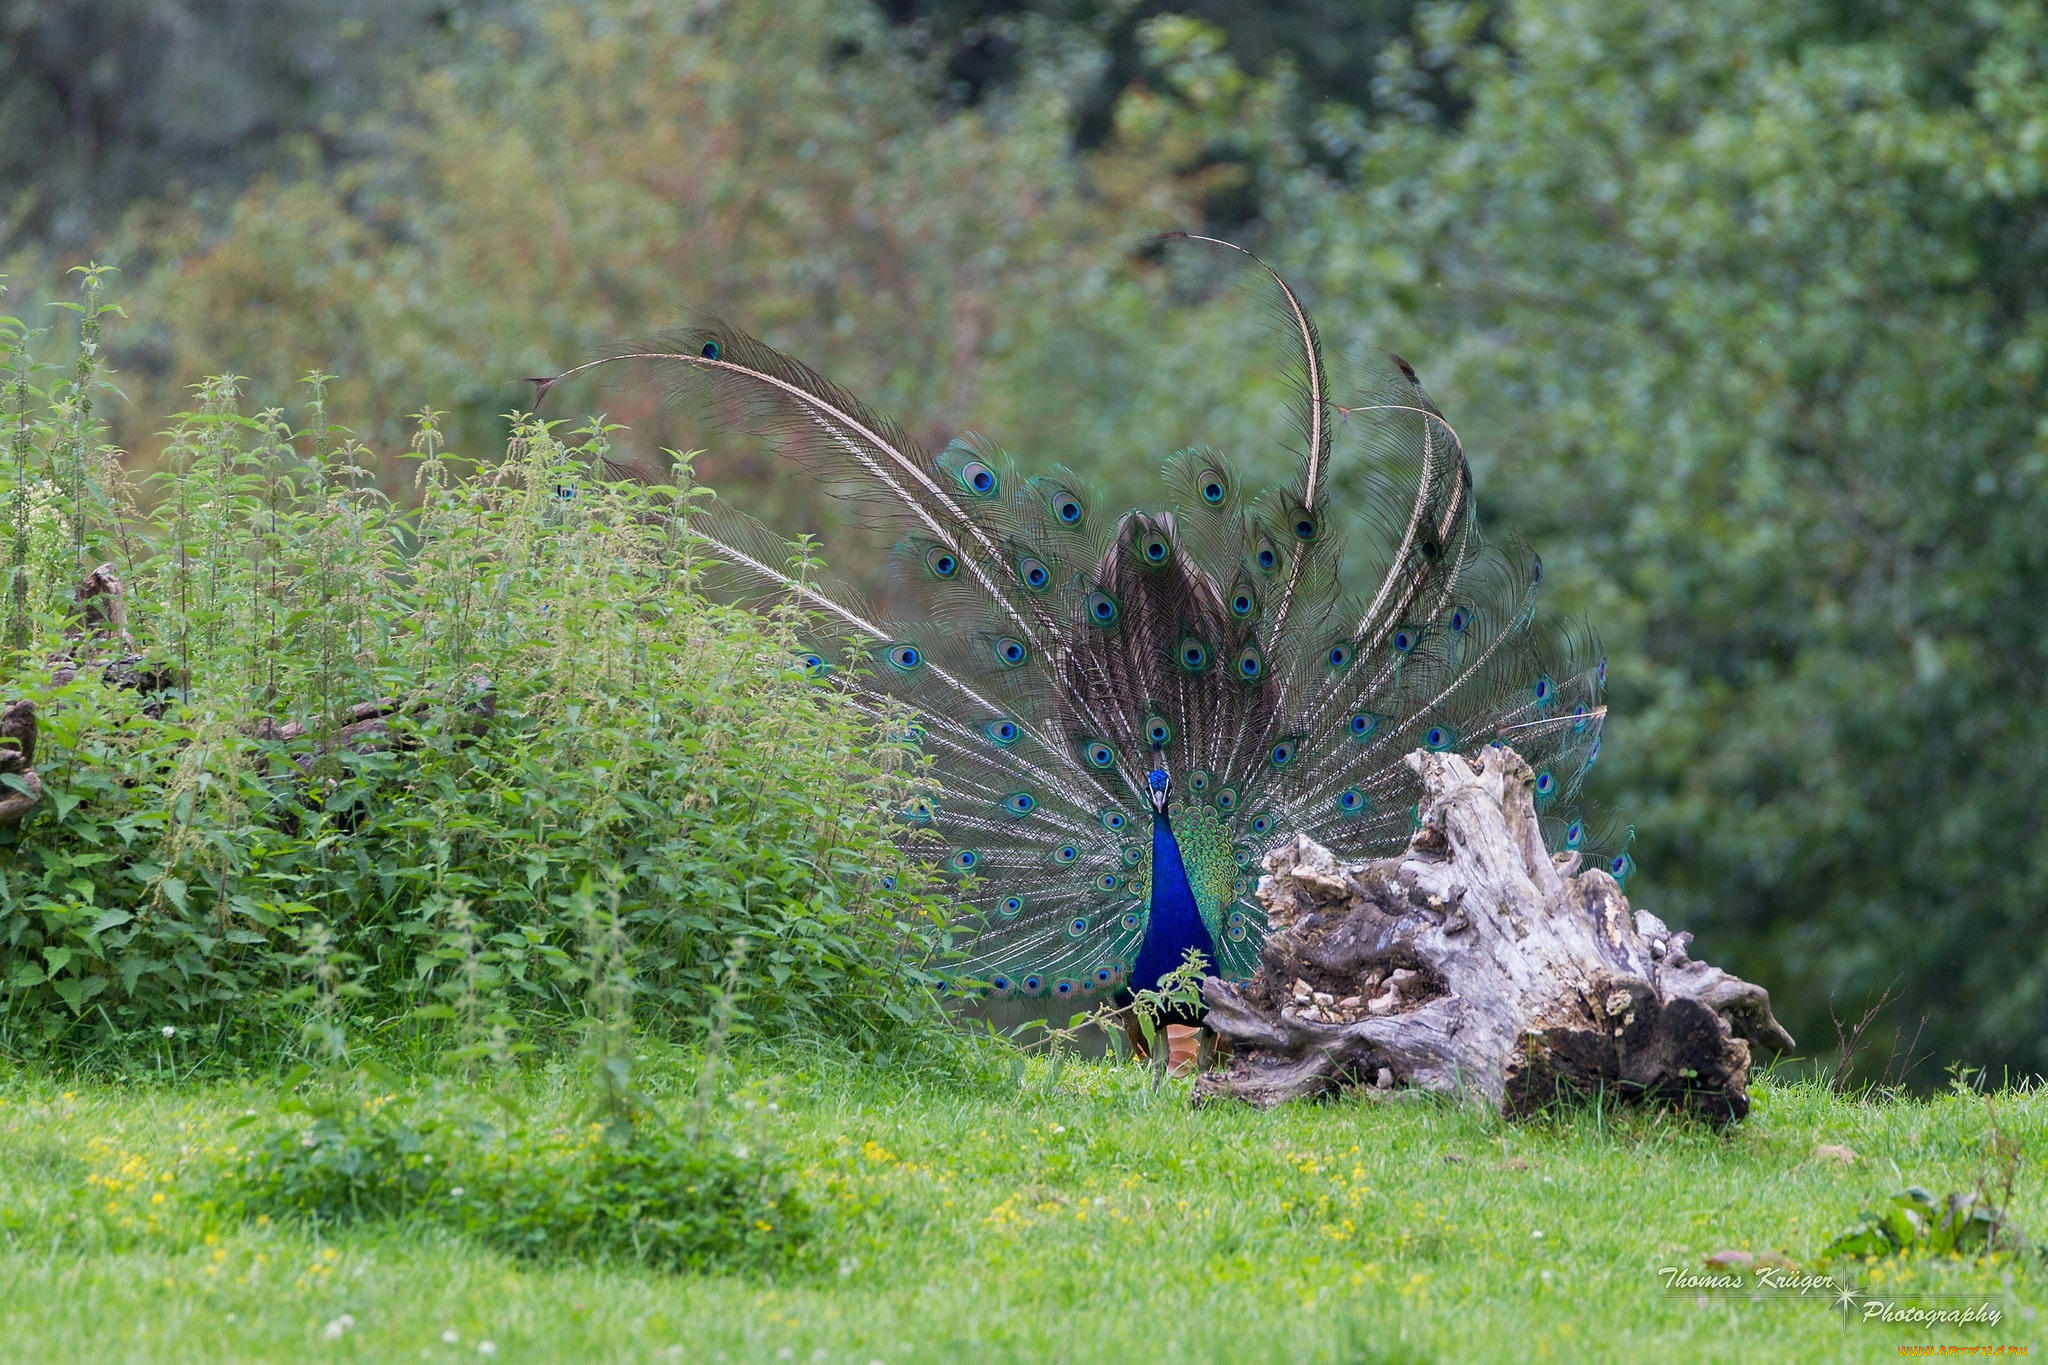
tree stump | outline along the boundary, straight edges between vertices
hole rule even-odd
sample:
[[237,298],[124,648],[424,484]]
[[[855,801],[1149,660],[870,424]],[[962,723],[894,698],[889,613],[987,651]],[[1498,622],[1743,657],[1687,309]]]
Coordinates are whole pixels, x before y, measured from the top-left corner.
[[1540,836],[1530,767],[1510,749],[1493,745],[1472,761],[1455,754],[1415,752],[1406,759],[1425,781],[1420,828],[1399,856],[1348,864],[1303,835],[1267,854],[1258,893],[1272,925],[1260,967],[1248,986],[1211,979],[1204,985],[1205,1023],[1233,1048],[1231,1063],[1197,1082],[1196,1103],[1235,1099],[1261,1107],[1357,1085],[1388,1093],[1403,1087],[1460,1095],[1512,1117],[1528,1116],[1566,1097],[1602,1091],[1624,1099],[1672,1102],[1724,1123],[1745,1115],[1752,1042],[1788,1052],[1795,1043],[1773,1017],[1767,991],[1687,955],[1690,934],[1671,932],[1655,915],[1631,909],[1617,882],[1603,870],[1580,870],[1580,854],[1549,855]]

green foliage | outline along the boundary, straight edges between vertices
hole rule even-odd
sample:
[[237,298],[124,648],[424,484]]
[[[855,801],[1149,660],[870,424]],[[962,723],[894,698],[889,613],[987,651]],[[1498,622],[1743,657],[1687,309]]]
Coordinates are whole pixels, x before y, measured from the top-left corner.
[[224,1213],[237,1218],[297,1219],[328,1227],[402,1218],[447,1228],[523,1258],[636,1261],[661,1270],[771,1268],[790,1264],[816,1231],[813,1211],[794,1186],[789,1160],[771,1147],[730,1140],[720,1133],[639,1126],[617,1138],[600,1122],[575,1129],[494,1126],[456,1112],[437,1113],[414,1093],[363,1094],[353,1091],[281,1101],[280,1111],[306,1114],[308,1122],[263,1134],[218,1175],[215,1194]]
[[1975,1192],[1952,1192],[1939,1200],[1917,1184],[1896,1195],[1878,1209],[1861,1211],[1856,1222],[1831,1241],[1819,1254],[1822,1261],[1843,1257],[1876,1258],[1910,1254],[1945,1255],[1980,1255],[1996,1250],[2023,1252],[2032,1244],[2023,1232],[2008,1222],[2004,1210],[1987,1205]]
[[[174,1029],[187,1062],[310,1020],[332,1041],[344,1010],[400,1035],[454,1020],[468,1045],[512,1019],[573,1018],[589,972],[578,946],[601,911],[625,942],[644,1022],[677,1029],[705,1020],[735,940],[752,945],[736,1032],[827,1032],[865,1047],[916,1036],[939,1017],[913,966],[938,926],[890,841],[890,797],[916,778],[868,718],[794,666],[796,620],[717,606],[695,591],[688,488],[607,478],[608,428],[590,427],[566,444],[551,425],[522,421],[503,463],[470,470],[444,454],[435,414],[422,414],[410,468],[419,504],[406,509],[361,486],[374,461],[327,417],[320,382],[297,429],[276,409],[244,415],[232,379],[205,384],[199,410],[177,416],[153,504],[142,510],[112,464],[82,461],[92,430],[76,394],[94,388],[89,368],[37,408],[0,481],[0,505],[22,506],[19,490],[74,485],[64,503],[73,542],[50,569],[32,554],[7,689],[38,704],[45,801],[0,839],[0,1042],[77,1050]],[[82,633],[75,607],[37,584],[112,559],[127,587],[126,637]],[[119,658],[140,661],[138,686],[110,686]],[[9,400],[19,409],[42,395],[18,381]]]

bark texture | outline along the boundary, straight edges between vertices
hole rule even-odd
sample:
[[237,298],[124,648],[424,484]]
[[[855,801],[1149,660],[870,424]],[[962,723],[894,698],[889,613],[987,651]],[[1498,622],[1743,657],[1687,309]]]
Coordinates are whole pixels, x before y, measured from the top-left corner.
[[1530,767],[1510,749],[1495,745],[1476,757],[1418,752],[1407,759],[1425,781],[1421,826],[1400,856],[1348,864],[1302,835],[1268,855],[1258,893],[1272,926],[1259,971],[1247,986],[1211,979],[1205,986],[1206,1024],[1233,1048],[1230,1065],[1200,1078],[1197,1103],[1236,1099],[1262,1107],[1351,1086],[1458,1093],[1515,1118],[1596,1089],[1626,1099],[1676,1103],[1724,1123],[1746,1115],[1752,1043],[1790,1051],[1794,1042],[1772,1015],[1767,991],[1687,955],[1691,935],[1671,932],[1655,915],[1635,910],[1606,871],[1580,869],[1579,854],[1549,855],[1540,836]]

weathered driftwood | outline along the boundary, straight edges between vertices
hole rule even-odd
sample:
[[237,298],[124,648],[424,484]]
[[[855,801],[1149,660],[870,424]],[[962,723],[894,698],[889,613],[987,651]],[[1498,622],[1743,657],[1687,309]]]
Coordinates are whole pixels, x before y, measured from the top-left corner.
[[33,767],[37,737],[37,721],[33,702],[24,699],[0,705],[0,780],[11,776],[15,782],[0,781],[0,829],[18,823],[41,799],[43,787]]
[[1205,985],[1206,1024],[1234,1049],[1230,1064],[1198,1081],[1197,1102],[1234,1098],[1263,1107],[1348,1086],[1458,1093],[1514,1117],[1530,1114],[1568,1095],[1604,1090],[1614,1096],[1675,1102],[1723,1122],[1746,1114],[1751,1042],[1789,1051],[1794,1042],[1772,1015],[1766,991],[1687,955],[1690,938],[1631,906],[1605,871],[1579,869],[1579,854],[1550,856],[1539,835],[1531,769],[1512,749],[1489,747],[1473,762],[1457,755],[1418,752],[1407,759],[1424,780],[1421,827],[1400,856],[1349,865],[1304,836],[1269,853],[1258,892],[1273,926],[1256,978],[1245,987],[1212,979]]

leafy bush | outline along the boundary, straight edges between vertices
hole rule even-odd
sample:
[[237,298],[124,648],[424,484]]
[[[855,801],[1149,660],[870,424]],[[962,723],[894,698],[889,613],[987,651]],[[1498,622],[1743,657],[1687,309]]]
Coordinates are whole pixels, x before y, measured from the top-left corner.
[[218,1178],[217,1190],[228,1213],[342,1224],[407,1217],[441,1224],[522,1257],[633,1260],[664,1270],[784,1266],[799,1256],[816,1231],[813,1212],[794,1186],[789,1162],[774,1149],[701,1130],[679,1131],[644,1122],[620,1128],[595,1122],[579,1130],[507,1131],[464,1117],[416,1116],[417,1097],[389,1094],[286,1102],[280,1108],[308,1114],[310,1123],[268,1133]]
[[[600,905],[628,935],[643,1024],[676,1028],[703,1017],[732,943],[750,944],[737,1031],[825,1031],[867,1047],[914,1034],[939,1018],[912,962],[937,924],[890,843],[893,796],[915,777],[880,725],[794,665],[796,619],[718,605],[697,592],[687,484],[652,485],[607,478],[608,429],[592,426],[565,443],[555,424],[521,421],[502,464],[469,467],[442,452],[436,414],[422,413],[409,460],[379,461],[328,419],[318,376],[300,427],[274,407],[248,416],[232,379],[209,382],[197,411],[178,415],[149,506],[95,444],[97,278],[89,284],[79,361],[60,382],[40,387],[21,325],[0,407],[14,436],[0,464],[0,506],[11,513],[2,677],[40,710],[42,804],[0,838],[0,1045],[72,1049],[175,1030],[184,1057],[341,1010],[395,1033],[438,1017],[468,1027],[570,1014],[585,977],[575,947]],[[126,633],[90,629],[68,586],[102,559],[126,582]],[[399,508],[377,482],[413,484],[418,507]]]

